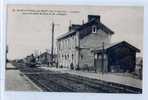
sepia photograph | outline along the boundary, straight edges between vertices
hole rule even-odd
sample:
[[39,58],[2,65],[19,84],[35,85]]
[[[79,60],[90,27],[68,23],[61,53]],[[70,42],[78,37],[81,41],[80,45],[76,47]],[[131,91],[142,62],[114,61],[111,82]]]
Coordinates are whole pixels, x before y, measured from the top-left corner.
[[5,78],[5,90],[8,91],[52,92],[63,92],[70,93],[68,92],[79,93],[114,93],[137,94],[142,94],[143,72],[143,45],[144,23],[144,6],[104,6],[96,5],[92,6],[88,5],[40,5],[10,4],[7,5],[6,32],[7,32],[6,39],[6,55]]

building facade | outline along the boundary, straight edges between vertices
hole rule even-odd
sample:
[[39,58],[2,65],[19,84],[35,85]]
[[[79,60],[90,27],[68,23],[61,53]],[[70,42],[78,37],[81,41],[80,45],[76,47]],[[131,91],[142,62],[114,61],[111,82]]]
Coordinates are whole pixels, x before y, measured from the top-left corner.
[[110,44],[112,34],[114,34],[114,32],[104,25],[100,20],[100,16],[94,15],[88,15],[88,22],[85,23],[81,25],[73,24],[70,26],[69,27],[69,32],[66,33],[57,38],[57,46],[58,62],[58,66],[74,69],[80,68],[78,69],[89,68],[93,68],[94,66],[94,53],[91,51],[93,50],[96,48],[97,48],[103,44]]

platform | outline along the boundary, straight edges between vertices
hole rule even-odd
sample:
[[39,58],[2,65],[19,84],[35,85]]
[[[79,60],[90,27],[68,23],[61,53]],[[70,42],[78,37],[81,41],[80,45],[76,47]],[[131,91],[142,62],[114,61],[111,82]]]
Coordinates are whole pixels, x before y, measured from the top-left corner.
[[112,82],[126,85],[142,89],[142,80],[133,78],[128,76],[123,75],[119,73],[104,73],[104,74],[97,72],[99,73],[84,71],[77,71],[64,68],[55,68],[41,67],[42,68],[48,70],[54,71],[58,71],[62,73],[67,73],[81,76],[95,79],[102,80],[109,82]]
[[15,70],[15,67],[10,64],[9,63],[8,68],[12,68],[8,70],[6,70],[5,85],[6,92],[7,91],[40,91],[42,90],[38,87],[31,81],[18,70]]

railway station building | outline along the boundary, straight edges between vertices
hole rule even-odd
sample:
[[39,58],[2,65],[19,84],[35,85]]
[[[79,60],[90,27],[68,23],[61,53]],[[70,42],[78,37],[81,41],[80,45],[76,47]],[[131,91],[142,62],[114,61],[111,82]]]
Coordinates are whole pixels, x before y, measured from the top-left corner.
[[[114,33],[113,31],[101,22],[100,17],[99,15],[88,15],[88,20],[87,22],[82,24],[82,25],[77,24],[73,24],[69,26],[69,31],[66,33],[62,35],[57,38],[57,53],[58,63],[58,67],[63,67],[76,70],[77,69],[84,69],[86,68],[98,71],[110,71],[112,70],[111,66],[115,66],[115,68],[122,65],[122,67],[119,67],[119,69],[125,66],[131,70],[135,69],[133,68],[129,68],[131,67],[130,65],[134,66],[135,64],[135,60],[136,52],[139,52],[139,50],[133,46],[126,42],[117,43],[116,45],[111,44],[111,38]],[[129,58],[132,64],[125,64],[123,63],[129,60]],[[125,55],[125,51],[126,53],[129,49],[130,52]],[[100,58],[100,54],[103,54],[103,56],[104,57]],[[124,57],[124,59],[117,59],[121,57],[120,56]],[[117,56],[115,57],[113,56],[114,54],[115,52]],[[100,47],[103,48],[103,53]],[[100,59],[101,59],[103,60],[101,61]],[[126,50],[121,50],[124,49]]]

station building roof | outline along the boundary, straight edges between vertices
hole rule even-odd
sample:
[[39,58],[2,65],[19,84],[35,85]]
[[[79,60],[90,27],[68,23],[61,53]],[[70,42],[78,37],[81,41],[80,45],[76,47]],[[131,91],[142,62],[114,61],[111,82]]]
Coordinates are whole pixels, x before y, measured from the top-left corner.
[[[68,30],[70,31],[58,37],[57,40],[59,40],[63,39],[72,35],[73,35],[77,34],[75,33],[82,30],[88,27],[89,26],[97,25],[98,27],[98,29],[100,29],[109,34],[114,34],[114,32],[106,26],[100,21],[100,16],[98,15],[88,15],[88,22],[85,23],[81,25],[75,24],[73,24],[69,27],[73,30]],[[80,38],[82,38],[92,33],[90,31],[89,33],[85,34],[87,33],[82,33],[80,34]]]

